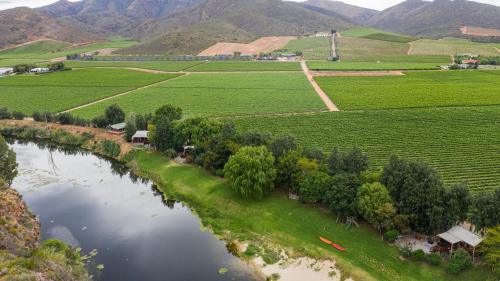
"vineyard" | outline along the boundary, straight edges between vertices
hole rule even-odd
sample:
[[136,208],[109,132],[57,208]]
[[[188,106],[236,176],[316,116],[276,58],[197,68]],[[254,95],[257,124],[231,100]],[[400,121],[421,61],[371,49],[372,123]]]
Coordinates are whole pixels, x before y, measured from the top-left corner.
[[26,114],[31,114],[35,111],[42,111],[57,112],[100,99],[135,89],[150,84],[173,78],[177,74],[153,74],[123,69],[83,69],[40,75],[19,75],[11,77],[5,77],[0,79],[0,107],[6,107],[13,111],[20,111]]
[[328,59],[331,55],[331,45],[330,38],[326,37],[305,37],[303,38],[297,39],[290,42],[283,48],[283,52],[289,53],[302,52],[304,59],[309,60],[324,60]]
[[322,111],[326,109],[320,98],[316,94],[302,73],[225,73],[197,74],[193,73],[147,89],[141,90],[128,95],[122,96],[75,111],[78,115],[89,118],[101,113],[108,106],[115,103],[121,106],[126,112],[145,113],[153,112],[159,106],[168,103],[181,107],[186,116],[221,116],[284,112]]
[[356,71],[384,70],[435,70],[439,69],[441,64],[437,63],[421,63],[399,62],[357,62],[343,61],[339,62],[325,61],[308,61],[308,67],[312,70],[332,70],[347,71],[351,70]]
[[360,38],[348,37],[340,37],[338,40],[338,49],[342,61],[349,61],[353,60],[360,61],[377,61],[380,57],[395,56],[402,56],[407,54],[410,45],[406,43],[392,42]]
[[353,29],[345,31],[341,33],[343,37],[353,37],[378,40],[393,42],[406,43],[410,42],[414,40],[412,37],[396,33],[388,32],[381,30],[373,28],[359,28],[357,29]]
[[322,88],[339,107],[343,110],[392,109],[397,108],[432,107],[457,106],[494,105],[500,105],[500,72],[490,71],[457,71],[455,72],[409,72],[402,76],[368,77],[317,77],[316,79]]
[[68,61],[64,64],[69,67],[78,68],[101,67],[129,68],[138,68],[154,70],[163,71],[173,71],[171,72],[181,71],[199,64],[205,63],[198,61]]
[[326,152],[336,146],[346,149],[357,146],[365,150],[369,155],[372,169],[377,170],[386,164],[390,154],[426,161],[438,170],[447,185],[463,182],[467,182],[474,192],[496,188],[500,180],[499,164],[500,138],[500,106],[485,106],[482,107],[446,108],[352,112],[326,113],[304,116],[241,118],[233,120],[239,129],[259,129],[277,134],[294,134],[303,146],[323,148]]
[[242,61],[213,61],[200,64],[188,69],[188,71],[197,72],[241,72],[264,71],[301,71],[300,64],[295,62],[264,62]]
[[410,53],[412,55],[454,55],[458,53],[470,53],[475,55],[492,56],[498,56],[499,54],[495,49],[495,44],[477,43],[464,40],[456,39],[446,39],[436,40],[423,39],[412,42],[413,47]]
[[47,54],[47,53],[56,52],[62,49],[67,48],[72,45],[68,43],[52,40],[46,40],[44,41],[37,41],[30,44],[23,45],[18,47],[4,50],[0,52],[0,57],[11,58],[21,58],[34,57]]

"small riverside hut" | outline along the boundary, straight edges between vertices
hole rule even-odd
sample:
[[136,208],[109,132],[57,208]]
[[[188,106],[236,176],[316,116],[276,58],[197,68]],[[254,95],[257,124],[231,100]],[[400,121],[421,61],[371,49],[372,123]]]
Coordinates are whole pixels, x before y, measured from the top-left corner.
[[125,131],[126,123],[117,123],[119,124],[109,125],[107,128],[108,132],[112,134],[121,135],[125,133]]
[[444,251],[447,252],[452,253],[454,249],[463,248],[472,254],[473,260],[476,253],[475,249],[483,240],[483,238],[468,230],[460,226],[454,226],[449,230],[445,232],[438,235],[440,240],[438,244],[439,250],[440,252]]
[[142,131],[137,131],[132,137],[132,143],[135,144],[149,145],[150,144],[148,136],[149,132],[150,131],[146,131],[140,130]]

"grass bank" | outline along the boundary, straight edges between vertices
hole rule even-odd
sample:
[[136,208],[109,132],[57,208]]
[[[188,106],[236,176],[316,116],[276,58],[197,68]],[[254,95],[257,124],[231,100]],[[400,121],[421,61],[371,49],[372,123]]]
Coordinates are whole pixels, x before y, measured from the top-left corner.
[[[363,226],[348,231],[343,224],[335,223],[335,216],[328,211],[296,202],[277,192],[261,201],[244,201],[229,191],[225,181],[209,174],[203,170],[192,166],[174,164],[155,152],[136,151],[130,166],[138,173],[155,180],[166,195],[183,201],[189,204],[201,218],[205,226],[209,226],[214,232],[229,241],[234,240],[246,241],[253,245],[271,244],[287,250],[293,256],[307,255],[315,258],[336,259],[345,277],[350,276],[357,280],[406,280],[433,281],[444,280],[467,281],[493,279],[485,268],[476,268],[469,270],[458,276],[448,274],[441,268],[413,262],[400,260],[397,248],[382,241],[373,229]],[[349,249],[344,253],[338,252],[319,241],[319,236],[325,236]]]

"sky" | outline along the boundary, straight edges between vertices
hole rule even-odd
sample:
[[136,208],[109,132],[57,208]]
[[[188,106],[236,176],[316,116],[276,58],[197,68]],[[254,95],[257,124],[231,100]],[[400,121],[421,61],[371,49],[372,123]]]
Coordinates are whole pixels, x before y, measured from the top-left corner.
[[[354,5],[380,10],[390,7],[404,1],[405,0],[343,0],[343,2]],[[0,0],[0,10],[21,6],[38,7],[50,4],[58,0]],[[485,3],[500,6],[500,0],[475,0],[475,2]],[[305,0],[289,0],[290,1],[301,2]]]

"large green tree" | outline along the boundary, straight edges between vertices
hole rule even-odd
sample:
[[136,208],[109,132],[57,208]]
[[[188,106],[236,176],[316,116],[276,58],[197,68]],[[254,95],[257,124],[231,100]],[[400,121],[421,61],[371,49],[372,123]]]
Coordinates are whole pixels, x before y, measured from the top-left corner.
[[10,185],[17,174],[17,167],[16,156],[14,152],[8,146],[4,138],[0,135],[0,179],[4,180],[8,184]]
[[174,147],[174,131],[172,122],[165,115],[156,120],[154,127],[154,130],[150,132],[150,138],[153,145],[157,150],[161,151],[165,151]]
[[243,147],[234,155],[230,157],[224,168],[224,173],[229,183],[230,188],[241,196],[246,199],[261,199],[268,193],[274,189],[274,183],[276,175],[276,171],[274,167],[274,163],[275,159],[265,146],[260,147]]
[[293,136],[289,135],[282,135],[284,136],[279,136],[273,139],[270,144],[269,147],[273,155],[276,159],[278,159],[282,156],[288,152],[296,150],[298,146],[296,140]]
[[493,192],[478,192],[474,197],[472,201],[471,208],[471,221],[475,224],[478,229],[482,229],[486,227],[494,227],[500,224],[500,188],[498,188]]
[[299,192],[301,201],[307,203],[319,203],[323,201],[328,190],[331,184],[331,177],[327,174],[323,172],[318,171],[314,171],[305,174],[299,184]]
[[341,174],[337,175],[332,178],[332,183],[329,189],[326,193],[325,202],[333,212],[337,214],[339,219],[344,220],[349,217],[355,217],[358,215],[357,204],[357,193],[358,189],[361,185],[361,180],[359,175],[346,173]]
[[176,120],[180,120],[182,117],[182,109],[169,104],[168,104],[161,107],[156,110],[153,118],[153,122],[156,123],[158,122],[160,118],[166,118],[172,122]]
[[446,214],[447,210],[445,199],[446,191],[440,178],[436,171],[425,163],[418,161],[410,161],[391,156],[389,163],[384,169],[381,179],[381,181],[389,190],[399,212],[404,215],[408,216],[411,228],[419,232],[427,234],[433,234],[448,227],[449,221]]
[[108,125],[111,125],[124,122],[125,120],[125,113],[118,105],[114,104],[106,108],[104,116]]
[[375,183],[365,184],[358,190],[357,196],[358,204],[358,209],[362,217],[377,228],[382,235],[382,230],[390,230],[393,226],[393,220],[396,214],[396,210],[389,192],[386,187],[376,181]]
[[176,148],[180,148],[184,145],[193,145],[199,147],[205,147],[206,144],[210,137],[221,133],[223,123],[217,120],[213,120],[206,118],[191,118],[179,121],[174,125],[175,144]]

